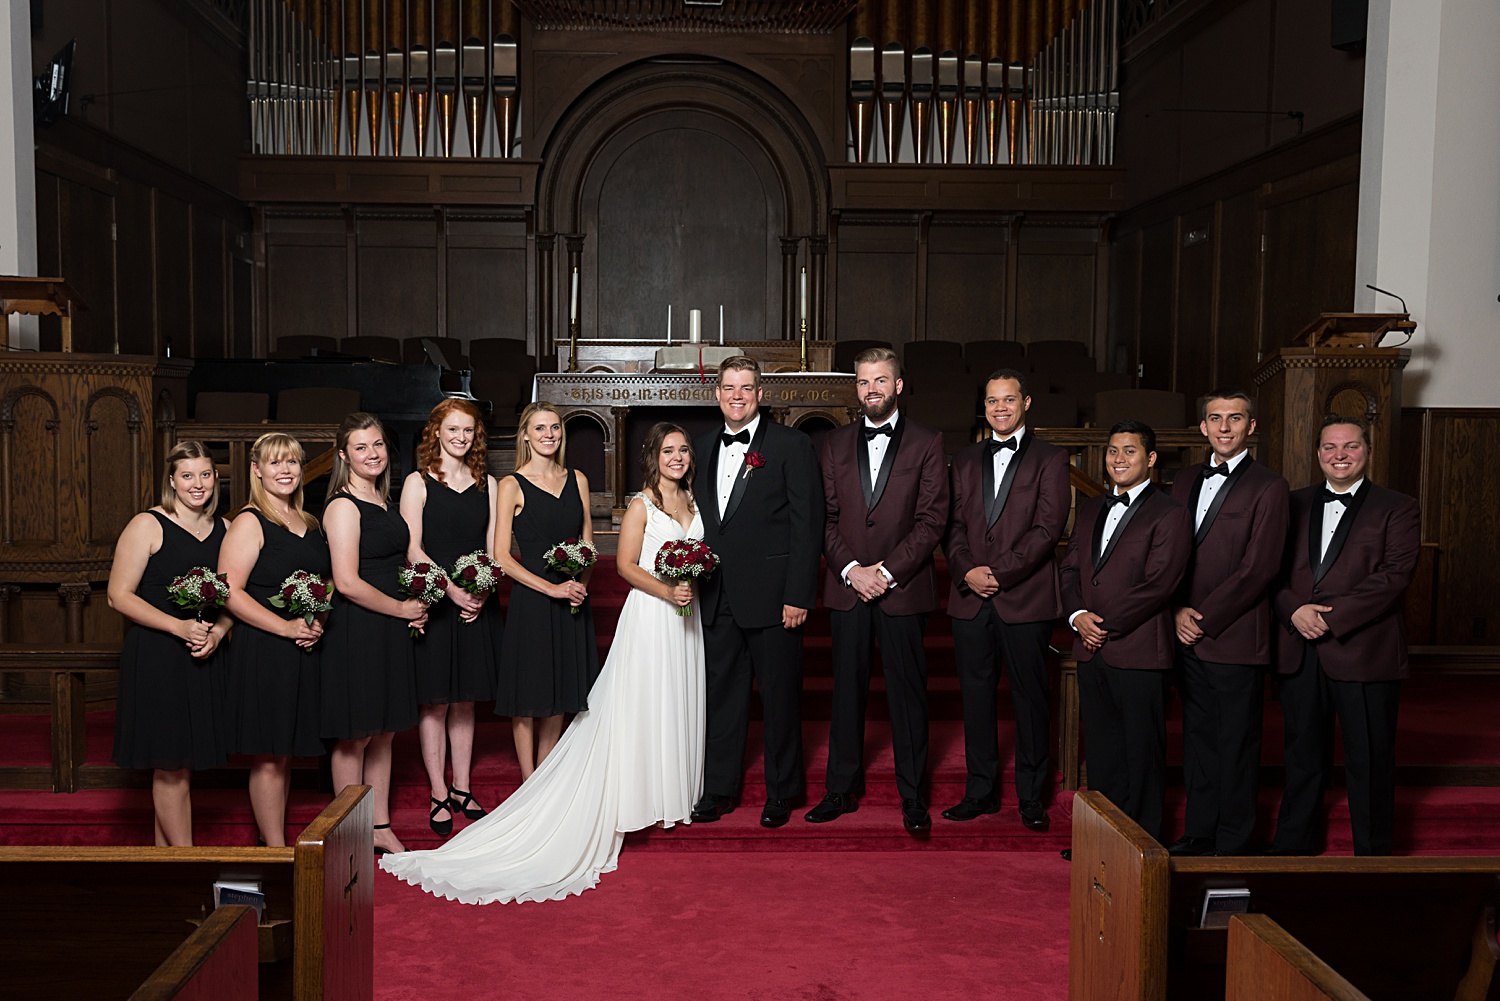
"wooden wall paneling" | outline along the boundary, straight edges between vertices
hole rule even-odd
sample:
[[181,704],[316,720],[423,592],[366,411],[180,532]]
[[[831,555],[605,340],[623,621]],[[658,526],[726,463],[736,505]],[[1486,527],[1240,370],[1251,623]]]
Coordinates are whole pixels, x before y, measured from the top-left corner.
[[1015,307],[1017,340],[1028,342],[1040,340],[1079,340],[1093,348],[1093,319],[1095,252],[1092,246],[1063,243],[1049,244],[1023,241],[1017,248],[1018,282]]
[[931,339],[962,341],[1003,338],[1005,330],[1007,250],[1007,228],[1005,220],[935,219],[929,231],[927,277],[928,296],[926,313],[927,335]]
[[1143,230],[1141,244],[1140,318],[1137,360],[1140,374],[1138,384],[1142,388],[1171,389],[1173,357],[1173,315],[1175,299],[1174,293],[1177,228],[1174,218]]
[[1500,615],[1494,600],[1500,574],[1494,555],[1494,540],[1500,537],[1500,478],[1494,474],[1494,457],[1500,453],[1500,411],[1444,411],[1432,425],[1427,449],[1443,457],[1444,475],[1436,481],[1441,498],[1437,506],[1441,552],[1438,567],[1438,590],[1437,633],[1439,642],[1467,645],[1495,644],[1500,636]]
[[107,390],[97,393],[89,402],[84,424],[83,455],[87,496],[85,540],[93,545],[112,546],[127,522],[139,511],[139,498],[123,487],[141,478],[140,470],[149,466],[147,428],[138,401],[121,391]]
[[446,298],[449,335],[467,342],[475,338],[502,337],[527,340],[527,241],[524,216],[467,216],[450,212],[448,221]]
[[1218,262],[1215,282],[1217,293],[1214,319],[1216,351],[1213,382],[1216,386],[1231,385],[1249,390],[1250,376],[1260,360],[1258,350],[1258,315],[1260,260],[1258,221],[1255,192],[1246,192],[1218,203],[1214,240]]
[[347,311],[353,294],[348,288],[354,267],[346,238],[344,213],[334,210],[295,216],[265,215],[263,226],[265,272],[263,277],[265,304],[266,350],[272,349],[278,335],[320,332],[339,333],[353,326]]
[[[255,266],[253,261],[240,253],[231,253],[229,262],[231,302],[229,312],[231,328],[231,356],[237,358],[256,357],[254,308],[255,290]],[[239,240],[246,239],[240,235]]]
[[916,218],[881,220],[853,220],[846,214],[841,221],[838,258],[837,309],[838,325],[834,339],[885,339],[898,347],[912,340],[912,319],[916,294]]
[[89,308],[80,312],[73,321],[73,349],[80,352],[109,353],[114,351],[116,342],[115,319],[115,262],[113,197],[110,193],[72,179],[64,179],[61,184],[61,238],[63,275],[77,289]]
[[1358,198],[1358,158],[1347,159],[1267,187],[1259,198],[1265,242],[1262,347],[1263,356],[1288,343],[1297,332],[1320,313],[1348,311],[1353,308]]
[[449,287],[448,220],[446,212],[439,207],[434,213],[435,233],[434,259],[435,269],[434,279],[437,292],[435,304],[436,311],[434,332],[437,337],[449,337],[448,317],[449,313]]
[[156,222],[158,331],[159,342],[163,348],[170,340],[173,356],[191,356],[192,350],[192,224],[190,203],[158,190],[156,198]]
[[358,327],[360,335],[398,337],[435,336],[438,292],[436,281],[437,267],[436,237],[430,215],[370,213],[357,215],[359,304]]
[[1142,232],[1137,231],[1113,244],[1110,262],[1110,276],[1108,349],[1109,369],[1127,372],[1133,377],[1136,370],[1141,319],[1141,297],[1140,293],[1142,250]]
[[192,213],[192,287],[193,357],[223,358],[228,350],[228,259],[224,219],[196,206]]
[[917,227],[917,241],[915,267],[915,292],[912,315],[913,330],[912,340],[927,340],[927,318],[929,294],[929,233],[931,221],[931,213],[925,212],[920,214]]
[[1093,327],[1090,353],[1098,359],[1102,370],[1115,371],[1114,362],[1109,350],[1110,295],[1111,269],[1110,261],[1112,254],[1111,243],[1109,237],[1110,221],[1100,223],[1095,250],[1094,283],[1092,302]]
[[39,548],[59,545],[63,538],[63,500],[60,476],[62,415],[57,400],[43,388],[32,385],[9,393],[0,410],[0,434],[3,438],[4,515],[3,544]]
[[1174,369],[1173,388],[1191,400],[1209,389],[1213,381],[1215,254],[1217,239],[1214,208],[1209,206],[1182,217],[1178,223]]
[[1254,0],[1229,5],[1224,13],[1181,47],[1181,80],[1178,107],[1205,110],[1179,113],[1181,142],[1176,151],[1182,178],[1195,178],[1207,175],[1227,164],[1241,161],[1268,147],[1269,118],[1251,114],[1216,114],[1214,109],[1253,110],[1265,106],[1273,65],[1278,61],[1272,44],[1273,0]]
[[159,352],[156,325],[157,297],[154,196],[151,188],[131,178],[122,178],[115,201],[117,233],[117,270],[119,281],[119,349],[121,353],[154,356]]

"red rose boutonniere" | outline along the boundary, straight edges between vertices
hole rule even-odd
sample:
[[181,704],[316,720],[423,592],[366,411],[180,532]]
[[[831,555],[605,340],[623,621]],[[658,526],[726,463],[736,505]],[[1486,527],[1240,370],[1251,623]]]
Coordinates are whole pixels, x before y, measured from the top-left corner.
[[744,461],[744,473],[741,475],[747,479],[752,471],[763,467],[766,461],[763,455],[758,452],[747,452]]

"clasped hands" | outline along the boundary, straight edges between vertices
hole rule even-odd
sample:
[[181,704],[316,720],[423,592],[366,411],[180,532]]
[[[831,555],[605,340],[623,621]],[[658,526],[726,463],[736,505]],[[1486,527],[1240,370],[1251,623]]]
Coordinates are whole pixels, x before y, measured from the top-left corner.
[[205,659],[217,648],[219,637],[213,631],[213,623],[189,619],[183,620],[177,634],[185,643],[193,659]]
[[845,575],[845,579],[861,599],[867,602],[875,600],[885,593],[892,585],[883,569],[883,561],[868,567],[852,566]]

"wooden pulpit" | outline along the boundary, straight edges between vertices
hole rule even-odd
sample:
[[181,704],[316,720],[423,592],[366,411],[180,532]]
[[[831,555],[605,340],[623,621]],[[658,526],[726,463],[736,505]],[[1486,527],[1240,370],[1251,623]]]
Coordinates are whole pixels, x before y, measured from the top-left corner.
[[66,281],[60,278],[0,276],[0,350],[8,345],[8,325],[3,318],[11,314],[34,315],[57,315],[61,321],[61,343],[63,352],[72,352],[72,318],[76,310],[88,308],[86,303]]
[[1298,333],[1295,345],[1282,348],[1263,362],[1253,377],[1258,397],[1259,457],[1288,480],[1293,490],[1317,481],[1320,475],[1316,454],[1317,434],[1323,420],[1329,414],[1362,418],[1371,428],[1370,478],[1388,486],[1396,480],[1402,371],[1410,359],[1410,350],[1377,346],[1387,333],[1413,331],[1416,325],[1406,313],[1325,313]]

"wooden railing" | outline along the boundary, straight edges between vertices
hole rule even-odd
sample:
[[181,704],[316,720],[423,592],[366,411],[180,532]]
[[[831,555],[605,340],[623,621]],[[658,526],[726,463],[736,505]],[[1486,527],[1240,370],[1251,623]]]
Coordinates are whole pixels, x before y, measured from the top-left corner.
[[238,511],[249,499],[249,449],[256,439],[269,432],[284,433],[298,440],[311,457],[303,468],[304,482],[311,482],[331,472],[337,428],[331,424],[301,424],[270,422],[248,423],[212,423],[180,422],[169,427],[162,436],[161,453],[163,457],[179,440],[198,440],[210,446],[227,446],[228,462],[220,465],[220,477],[228,482],[229,511]]

